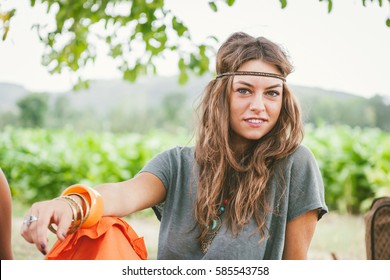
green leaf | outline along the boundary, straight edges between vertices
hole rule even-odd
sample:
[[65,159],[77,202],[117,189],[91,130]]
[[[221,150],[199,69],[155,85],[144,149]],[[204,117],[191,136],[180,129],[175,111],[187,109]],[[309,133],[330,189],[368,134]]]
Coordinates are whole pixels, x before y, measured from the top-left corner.
[[[328,2],[328,13],[330,13],[331,12],[333,7],[333,3],[332,0],[327,0]],[[324,0],[319,0],[321,2]]]
[[174,16],[172,19],[172,26],[174,30],[176,30],[177,33],[180,37],[183,36],[184,33],[188,30],[186,26]]
[[211,9],[215,12],[219,11],[218,10],[217,6],[214,1],[211,1],[208,3]]
[[111,47],[111,53],[110,53],[113,58],[115,58],[123,55],[122,47],[121,44],[117,44],[117,45]]
[[287,0],[279,0],[281,4],[282,9],[284,9],[287,5]]
[[85,80],[83,80],[79,78],[78,77],[78,82],[74,85],[73,89],[77,91],[87,89],[89,88],[89,82]]
[[228,6],[232,6],[235,2],[235,0],[225,0]]
[[390,26],[390,19],[389,17],[386,21],[386,24],[389,28]]
[[128,81],[133,82],[136,80],[137,76],[137,72],[133,69],[126,69],[123,74],[123,78]]
[[211,35],[206,38],[211,39],[218,43],[219,41],[217,37],[213,35]]
[[186,71],[185,70],[181,70],[179,76],[179,81],[178,79],[179,84],[183,85],[184,84],[188,81],[188,75]]
[[180,71],[184,71],[186,67],[184,60],[184,58],[180,58],[178,62],[178,66]]
[[328,0],[328,12],[329,14],[332,10],[333,4],[332,0]]

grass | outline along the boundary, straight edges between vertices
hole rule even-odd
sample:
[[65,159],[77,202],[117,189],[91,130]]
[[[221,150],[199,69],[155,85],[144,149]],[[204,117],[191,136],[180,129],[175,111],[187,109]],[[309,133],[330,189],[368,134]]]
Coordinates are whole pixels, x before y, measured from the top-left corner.
[[356,260],[362,260],[366,259],[365,236],[365,227],[364,220],[362,215],[342,215],[334,213],[328,213],[318,223],[315,234],[312,241],[309,253],[309,259],[327,259]]
[[[365,229],[363,216],[342,215],[335,213],[329,213],[322,218],[319,222],[309,250],[309,259],[318,260],[327,260],[336,259],[351,260],[362,260],[366,259],[365,246]],[[139,236],[144,236],[149,255],[149,259],[156,259],[159,223],[155,217],[147,211],[127,218],[129,222],[137,232]],[[21,260],[41,260],[45,257],[36,249],[34,245],[28,243],[20,236],[19,231],[22,221],[23,215],[20,215],[20,211],[14,211],[13,230],[13,248],[15,258]],[[54,244],[56,237],[49,231],[49,244]]]

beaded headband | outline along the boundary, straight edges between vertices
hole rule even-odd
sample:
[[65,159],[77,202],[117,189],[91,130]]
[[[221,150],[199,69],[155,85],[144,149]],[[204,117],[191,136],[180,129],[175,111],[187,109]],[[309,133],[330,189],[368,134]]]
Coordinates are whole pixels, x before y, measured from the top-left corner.
[[286,78],[280,75],[272,73],[265,72],[261,72],[243,71],[237,71],[235,72],[229,72],[218,74],[216,77],[216,79],[221,78],[227,76],[244,75],[257,76],[261,76],[268,77],[277,78],[283,81],[284,82],[286,82]]

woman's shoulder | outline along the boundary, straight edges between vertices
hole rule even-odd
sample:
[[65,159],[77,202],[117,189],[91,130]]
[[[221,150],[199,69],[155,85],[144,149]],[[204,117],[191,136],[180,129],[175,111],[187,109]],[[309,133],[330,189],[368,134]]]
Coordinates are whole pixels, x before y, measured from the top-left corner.
[[315,156],[309,147],[303,144],[302,144],[297,147],[297,148],[288,158],[288,162],[293,163],[299,163],[301,164],[306,162],[308,163],[312,162],[316,162]]
[[165,154],[171,157],[176,157],[181,158],[185,157],[186,158],[193,158],[194,154],[194,147],[192,146],[175,146],[162,152],[162,154]]
[[174,165],[175,166],[179,164],[181,163],[179,162],[188,162],[192,163],[194,159],[194,147],[188,146],[176,146],[165,150],[161,152],[154,156],[153,161],[156,162],[156,161],[161,163],[162,162],[169,164],[170,166]]
[[313,166],[317,166],[318,164],[316,159],[313,153],[309,147],[304,145],[303,143],[296,148],[294,152],[293,152],[283,161],[282,162],[291,168],[305,169],[305,167]]

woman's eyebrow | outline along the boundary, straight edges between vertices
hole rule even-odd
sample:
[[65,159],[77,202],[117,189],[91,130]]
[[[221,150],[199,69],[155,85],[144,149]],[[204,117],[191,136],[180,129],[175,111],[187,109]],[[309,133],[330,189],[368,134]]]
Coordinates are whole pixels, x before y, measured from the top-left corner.
[[[253,84],[250,83],[245,81],[239,80],[233,83],[234,84],[241,84],[251,87],[253,87]],[[278,84],[271,85],[265,88],[268,89],[266,90],[277,88],[281,88],[283,87],[282,84],[278,83]]]
[[253,85],[251,83],[239,80],[233,83],[234,84],[242,84],[248,86],[253,87]]
[[269,86],[265,89],[269,90],[268,89],[278,88],[282,88],[283,87],[282,84],[276,84],[274,85]]

